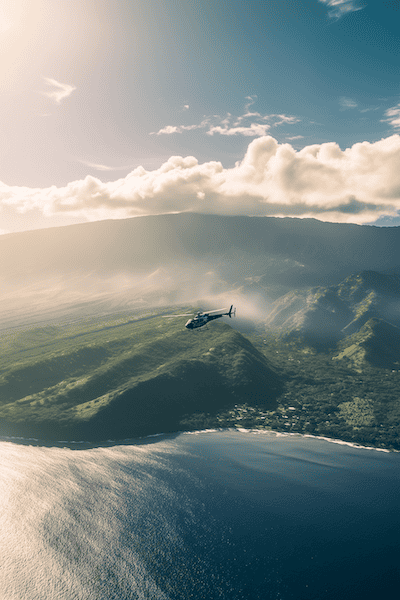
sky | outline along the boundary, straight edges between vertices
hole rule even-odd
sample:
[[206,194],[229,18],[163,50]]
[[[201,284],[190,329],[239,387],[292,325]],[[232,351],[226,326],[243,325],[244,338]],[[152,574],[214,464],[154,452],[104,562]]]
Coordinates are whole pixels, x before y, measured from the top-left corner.
[[0,0],[1,74],[0,113],[0,233],[4,233],[90,221],[184,211],[232,215],[312,217],[325,221],[400,226],[400,0],[145,0]]

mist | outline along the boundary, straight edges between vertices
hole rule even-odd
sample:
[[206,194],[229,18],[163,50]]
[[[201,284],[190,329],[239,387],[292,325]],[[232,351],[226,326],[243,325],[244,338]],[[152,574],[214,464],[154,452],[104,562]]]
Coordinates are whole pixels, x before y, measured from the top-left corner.
[[307,289],[313,286],[336,284],[355,271],[363,269],[387,270],[399,268],[400,244],[400,229],[324,223],[310,219],[282,219],[263,217],[227,217],[212,215],[178,214],[135,218],[118,221],[107,221],[12,234],[0,238],[0,324],[1,328],[52,319],[57,321],[121,311],[133,311],[138,313],[171,311],[175,306],[181,312],[224,308],[234,304],[241,318],[257,321],[266,319],[272,302],[292,289]]
[[238,307],[239,321],[265,319],[269,303],[267,297],[260,290],[252,289],[252,281],[234,281],[223,278],[221,272],[215,269],[210,270],[208,264],[200,261],[188,264],[176,263],[145,272],[136,273],[127,271],[101,277],[98,273],[49,275],[23,282],[3,281],[0,305],[0,325],[2,329],[47,321],[65,322],[94,315],[123,312],[130,312],[138,315],[152,312],[161,314],[175,312],[218,309],[234,305]]

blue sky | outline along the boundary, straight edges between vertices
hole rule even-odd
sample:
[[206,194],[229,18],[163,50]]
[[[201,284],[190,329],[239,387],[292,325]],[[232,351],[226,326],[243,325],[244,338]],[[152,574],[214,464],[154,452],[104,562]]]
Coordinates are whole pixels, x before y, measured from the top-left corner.
[[149,0],[145,2],[112,0],[3,0],[0,10],[0,33],[3,48],[0,126],[3,142],[0,151],[0,230],[6,232],[99,219],[191,210],[214,213],[314,217],[322,220],[400,225],[400,77],[399,2],[386,0],[204,0]]

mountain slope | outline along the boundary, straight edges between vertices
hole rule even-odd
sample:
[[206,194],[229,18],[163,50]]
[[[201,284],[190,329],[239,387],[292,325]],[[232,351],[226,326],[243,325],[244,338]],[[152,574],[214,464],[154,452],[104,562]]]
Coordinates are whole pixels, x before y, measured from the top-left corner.
[[361,372],[365,361],[376,367],[388,369],[399,368],[400,364],[400,328],[379,319],[371,318],[362,326],[358,332],[346,338],[341,347],[341,352],[333,358],[337,360],[347,359],[352,365],[356,369]]
[[218,305],[233,301],[243,306],[249,304],[248,314],[263,313],[271,301],[294,289],[336,285],[344,278],[359,270],[400,270],[400,229],[325,223],[311,219],[281,219],[266,217],[234,217],[185,213],[90,223],[0,236],[0,326],[7,327],[38,320],[43,315],[47,320],[117,310],[184,303]]
[[374,317],[387,320],[396,325],[400,325],[400,276],[394,274],[380,273],[372,271],[363,271],[349,276],[339,284],[328,287],[320,287],[304,290],[292,291],[275,301],[265,322],[267,329],[275,330],[285,335],[302,336],[307,342],[327,345],[334,344],[340,339],[357,331],[369,320]]
[[[325,223],[312,219],[302,219],[262,217],[235,217],[182,213],[173,215],[162,215],[111,221],[104,221],[4,235],[0,237],[0,279],[26,279],[32,276],[59,273],[98,273],[110,275],[119,272],[139,272],[181,262],[220,261],[236,268],[236,274],[242,270],[241,257],[247,265],[267,256],[281,259],[272,268],[274,277],[286,282],[293,279],[306,282],[318,278],[320,283],[333,277],[344,277],[355,271],[365,269],[382,270],[400,266],[400,228],[391,228]],[[269,276],[266,271],[252,274]],[[289,270],[287,260],[291,261]]]
[[0,434],[43,437],[47,439],[84,439],[91,440],[118,439],[179,429],[182,418],[204,411],[212,414],[243,402],[274,408],[281,383],[264,356],[247,340],[224,323],[216,323],[201,332],[189,332],[182,327],[182,319],[168,321],[156,316],[129,320],[125,318],[81,322],[62,327],[38,328],[32,331],[10,332],[8,339],[2,339],[3,352],[1,361],[0,396]]

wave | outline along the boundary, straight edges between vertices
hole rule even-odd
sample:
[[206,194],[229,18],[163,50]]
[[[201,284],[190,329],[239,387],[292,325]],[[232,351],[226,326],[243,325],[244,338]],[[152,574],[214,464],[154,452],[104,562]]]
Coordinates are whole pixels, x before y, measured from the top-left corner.
[[236,427],[238,428],[214,428],[189,431],[184,430],[170,433],[162,432],[141,437],[133,438],[128,438],[121,440],[108,440],[97,443],[85,440],[77,441],[55,440],[57,441],[44,440],[33,438],[26,438],[19,436],[0,436],[0,441],[11,442],[17,444],[35,446],[67,448],[72,449],[89,449],[99,447],[107,447],[123,445],[139,445],[159,441],[160,438],[169,439],[182,435],[195,435],[222,432],[236,432],[257,435],[273,435],[277,437],[294,437],[316,439],[339,445],[343,445],[357,449],[372,450],[385,453],[398,452],[398,450],[371,446],[366,446],[352,442],[324,436],[320,436],[309,434],[303,434],[295,432],[282,432],[269,429],[250,429]]
[[242,433],[247,433],[255,435],[273,435],[277,437],[290,437],[309,438],[321,440],[339,445],[343,445],[357,449],[373,450],[386,453],[399,452],[399,451],[390,449],[371,446],[366,446],[352,442],[342,440],[323,436],[318,436],[310,434],[306,434],[287,432],[283,432],[266,429],[229,428],[224,429],[211,429],[179,432],[182,434],[190,435],[204,433],[211,433],[221,431],[234,431]]

